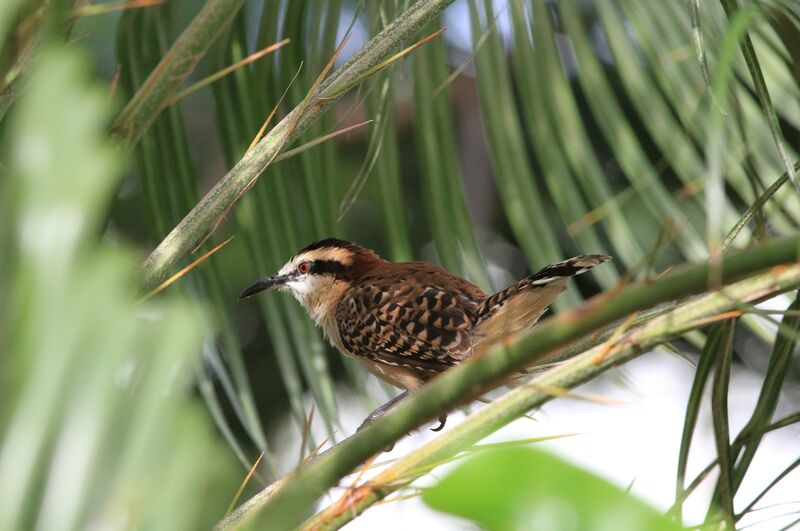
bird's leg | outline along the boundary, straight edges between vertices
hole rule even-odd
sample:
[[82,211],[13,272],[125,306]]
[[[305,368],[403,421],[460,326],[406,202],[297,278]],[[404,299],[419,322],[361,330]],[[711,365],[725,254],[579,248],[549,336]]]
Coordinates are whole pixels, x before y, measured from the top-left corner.
[[366,427],[382,416],[399,402],[408,396],[408,391],[405,391],[393,398],[374,410],[369,414],[359,427],[358,430],[359,431]]
[[[408,396],[408,391],[404,391],[404,392],[388,401],[370,413],[358,428],[357,431],[359,431],[366,427],[382,416],[399,402]],[[442,414],[438,419],[439,424],[436,428],[431,428],[431,431],[438,432],[444,428],[448,417],[447,414]]]

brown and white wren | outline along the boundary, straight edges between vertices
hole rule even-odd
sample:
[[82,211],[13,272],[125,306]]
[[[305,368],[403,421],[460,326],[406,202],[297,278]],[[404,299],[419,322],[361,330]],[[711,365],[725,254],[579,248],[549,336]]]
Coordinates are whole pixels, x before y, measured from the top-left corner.
[[[304,307],[329,340],[342,354],[353,357],[374,375],[406,391],[369,414],[362,427],[377,418],[404,397],[441,373],[469,358],[486,350],[499,340],[530,328],[564,288],[569,277],[583,273],[611,258],[603,255],[580,256],[550,265],[495,294],[489,296],[476,285],[433,264],[423,262],[395,263],[383,259],[371,250],[342,239],[330,238],[313,243],[301,250],[275,274],[253,283],[241,293],[240,300],[271,288],[291,292]],[[443,427],[447,416],[442,416],[436,432]]]

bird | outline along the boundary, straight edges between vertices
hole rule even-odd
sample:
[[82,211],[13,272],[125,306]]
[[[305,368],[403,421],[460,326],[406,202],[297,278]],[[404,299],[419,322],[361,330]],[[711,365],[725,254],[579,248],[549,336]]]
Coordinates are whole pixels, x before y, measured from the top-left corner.
[[[606,255],[582,255],[552,264],[498,292],[490,295],[473,283],[431,263],[423,262],[396,263],[383,259],[372,250],[352,242],[336,238],[328,238],[310,244],[299,251],[276,273],[256,281],[241,292],[239,301],[267,290],[288,291],[296,298],[323,332],[328,341],[342,354],[353,358],[375,376],[404,391],[369,414],[358,430],[366,427],[403,399],[440,374],[485,351],[502,339],[527,330],[535,324],[551,303],[564,289],[569,278],[587,271],[611,259]],[[434,432],[444,427],[448,415],[442,415]]]

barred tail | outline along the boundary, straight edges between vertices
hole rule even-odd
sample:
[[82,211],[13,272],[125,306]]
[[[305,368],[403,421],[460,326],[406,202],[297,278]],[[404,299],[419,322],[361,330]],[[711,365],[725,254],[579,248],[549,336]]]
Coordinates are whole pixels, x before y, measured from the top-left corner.
[[556,263],[547,266],[530,276],[518,282],[516,286],[528,284],[539,286],[547,284],[565,278],[579,275],[607,261],[611,260],[611,257],[606,255],[584,255],[575,257]]
[[569,278],[583,273],[611,259],[608,255],[585,255],[575,257],[549,265],[534,274],[519,281],[513,285],[487,298],[477,310],[473,323],[473,344],[485,348],[502,338],[530,328],[546,310],[551,303],[564,289]]

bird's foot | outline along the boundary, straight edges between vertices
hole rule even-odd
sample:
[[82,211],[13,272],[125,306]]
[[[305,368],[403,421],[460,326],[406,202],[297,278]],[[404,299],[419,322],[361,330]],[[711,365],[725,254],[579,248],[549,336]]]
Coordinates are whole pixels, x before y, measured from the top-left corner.
[[[405,391],[374,410],[368,415],[357,429],[358,432],[367,427],[383,416],[388,411],[407,396],[409,392]],[[438,432],[444,428],[448,417],[447,414],[442,414],[438,419],[439,424],[436,428],[431,428],[431,431]],[[393,450],[394,443],[384,448],[385,453]]]

